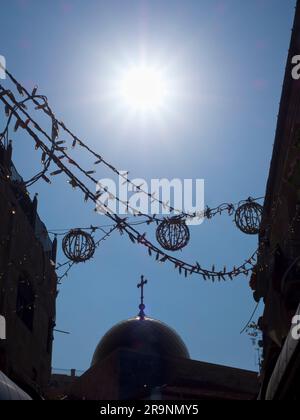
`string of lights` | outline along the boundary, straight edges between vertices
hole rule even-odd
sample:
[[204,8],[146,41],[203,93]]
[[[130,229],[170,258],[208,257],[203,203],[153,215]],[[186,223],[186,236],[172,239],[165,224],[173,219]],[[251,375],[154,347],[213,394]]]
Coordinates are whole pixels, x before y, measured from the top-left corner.
[[[36,87],[32,96],[28,96],[25,100],[17,104],[14,95],[9,91],[5,91],[1,86],[3,97],[6,93],[15,105],[13,111],[19,108],[25,114],[26,120],[24,123],[21,119],[17,119],[15,126],[16,131],[20,126],[26,129],[30,121],[34,127],[50,141],[52,145],[52,154],[55,149],[62,153],[61,159],[66,158],[68,162],[75,166],[82,173],[86,176],[93,182],[97,184],[97,180],[91,175],[96,171],[88,171],[81,168],[66,152],[67,148],[60,145],[66,142],[62,141],[55,141],[58,137],[59,124],[48,104],[46,96],[36,95]],[[36,104],[38,104],[35,109],[43,109],[47,114],[51,116],[52,122],[52,131],[51,138],[29,114],[24,109],[24,105],[27,100],[31,100]],[[229,203],[224,203],[214,208],[207,207],[204,211],[197,213],[197,217],[210,219],[215,216],[226,212],[231,215],[243,204],[247,204],[248,201],[255,202],[264,198],[261,197],[254,199],[250,197],[246,200],[241,201],[235,204]],[[146,217],[149,224],[155,222],[159,225],[164,219],[146,214],[144,214],[130,205],[128,201],[121,200],[119,197],[111,193],[107,188],[108,187],[102,185],[103,191],[109,193],[110,197],[116,200],[120,203],[127,206],[126,207],[127,212],[131,211],[134,216],[142,216]],[[46,182],[51,183],[50,179],[45,176],[45,173],[49,167],[52,159],[52,155],[45,166],[44,171],[37,175],[32,183],[42,177]],[[4,135],[8,130],[9,123],[14,112],[11,112],[7,126],[3,133]],[[186,214],[182,214],[176,217],[183,219],[191,216]],[[64,171],[59,170],[51,173],[52,176],[58,175]],[[38,98],[43,100],[43,104],[39,104],[36,100]],[[9,104],[5,105],[7,112],[9,111]],[[43,152],[42,162],[45,162],[45,156]],[[22,91],[23,88],[18,85],[18,90]],[[105,212],[109,209],[106,205]],[[37,143],[36,148],[40,147]],[[100,196],[101,192],[97,194]]]
[[[44,177],[48,170],[50,166],[55,146],[55,143],[53,142],[51,150],[51,155],[48,157],[44,155],[42,159],[43,170],[33,176],[33,177],[26,181],[24,181],[24,186],[29,187],[39,180],[40,178]],[[0,143],[4,141],[4,146],[5,144],[6,148],[9,143],[9,128],[12,118],[14,114],[10,111],[8,106],[5,106],[5,113],[8,118],[7,123],[2,133],[0,133]],[[30,98],[29,97],[18,103],[14,107],[14,111],[21,109],[27,109],[26,103],[34,99],[41,99],[45,101],[44,97],[40,95],[35,95]],[[29,124],[29,120],[26,120],[24,123],[19,120],[18,119],[16,123],[13,131],[17,131],[19,127],[19,124]],[[1,94],[5,94],[11,99],[15,102],[13,93],[10,91],[2,91]]]
[[[42,95],[36,95],[37,87],[35,87],[31,95],[25,87],[21,85],[11,73],[6,68],[5,70],[6,74],[15,86],[20,95],[26,95],[26,100],[32,100],[36,106],[36,109],[43,111],[46,115],[50,116],[53,122],[54,132],[58,134],[59,127],[67,133],[72,138],[72,147],[74,148],[78,145],[90,153],[96,160],[94,165],[102,164],[112,171],[116,175],[124,180],[124,182],[131,186],[133,191],[147,195],[151,202],[157,202],[165,210],[167,210],[172,213],[176,213],[181,217],[186,219],[195,218],[210,218],[225,211],[232,215],[235,209],[233,204],[227,203],[221,205],[214,209],[207,208],[205,211],[197,211],[193,213],[187,213],[180,210],[176,209],[165,202],[156,197],[156,193],[150,193],[142,188],[144,185],[137,185],[128,178],[128,171],[126,174],[116,168],[113,164],[109,162],[101,155],[95,151],[82,140],[77,137],[63,122],[56,119],[55,116],[50,107],[46,96]],[[139,215],[149,217],[149,215],[145,215],[140,212],[129,205],[129,203],[122,200],[118,197],[109,192],[116,200],[124,205],[133,212],[134,215]],[[37,99],[43,99],[43,104],[39,103]],[[94,170],[86,172],[89,174],[94,173]],[[263,197],[251,200],[257,201],[263,198]],[[159,218],[158,222],[162,220]],[[236,204],[240,205],[241,202]]]
[[[59,159],[61,160],[65,158],[68,163],[72,165],[82,174],[103,190],[98,192],[99,197],[105,192],[109,193],[110,197],[125,206],[127,212],[131,211],[134,216],[143,216],[148,218],[150,224],[154,219],[154,217],[143,213],[131,206],[128,201],[122,200],[117,196],[108,191],[107,187],[99,183],[92,175],[96,172],[93,170],[84,170],[67,152],[67,147],[61,145],[66,142],[57,140],[59,133],[59,124],[48,104],[47,100],[44,96],[30,95],[26,100],[31,100],[36,104],[38,104],[35,109],[44,109],[51,118],[52,122],[52,131],[51,136],[33,119],[22,105],[23,101],[18,103],[12,93],[6,90],[0,85],[0,91],[2,95],[0,98],[5,104],[6,113],[8,113],[10,119],[2,135],[2,139],[8,132],[8,126],[13,115],[18,119],[15,124],[14,131],[17,131],[20,127],[24,129],[28,128],[29,123],[51,143],[51,149],[52,153],[49,158],[50,162],[53,154],[53,149],[60,153]],[[34,179],[35,181],[41,178],[48,183],[52,182],[43,172],[41,175],[37,174]],[[37,151],[41,147],[37,135],[35,139],[36,143],[35,147]],[[49,176],[56,176],[62,173],[63,171],[59,169],[58,171],[53,171]],[[4,98],[5,94],[13,103],[13,109],[10,105]],[[27,120],[23,121],[20,115],[15,111],[20,110]],[[43,98],[43,103],[41,104],[36,101],[36,97]],[[104,211],[105,214],[108,211],[113,212],[106,204]],[[44,161],[46,156],[43,151],[42,162]],[[77,185],[72,184],[70,180],[72,187]],[[33,131],[31,130],[31,136]]]
[[[64,263],[58,264],[56,267],[56,271],[57,271],[67,266],[67,268],[62,274],[58,276],[58,284],[61,284],[63,279],[67,277],[70,271],[76,263],[76,261],[72,261],[68,260]],[[114,225],[110,230],[106,232],[105,230],[100,227],[93,227],[93,232],[96,232],[96,230],[101,230],[104,234],[101,238],[94,242],[95,246],[95,248],[98,248],[102,242],[106,241],[118,227],[118,225]]]
[[[229,214],[230,216],[234,214],[235,210],[239,207],[240,203],[248,201],[247,200],[243,200],[235,204],[231,203],[223,203],[215,208],[211,208],[207,207],[206,209],[207,219],[210,219],[216,215],[220,215],[225,212]],[[150,223],[154,223],[158,224],[164,221],[166,219],[162,217],[155,216],[149,224],[149,219],[137,221],[128,220],[128,224],[132,226],[149,225]],[[81,227],[77,227],[76,229],[84,230],[93,233],[100,230],[114,226],[115,225],[110,224],[106,225],[92,226]],[[47,233],[59,236],[63,236],[71,230],[75,228],[62,228],[49,229]],[[250,200],[256,202],[264,198],[264,197],[256,198]]]
[[[0,87],[1,99],[9,113],[9,115],[13,115],[17,120],[16,124],[17,128],[21,127],[32,137],[35,142],[36,150],[40,149],[44,156],[48,156],[58,169],[50,175],[54,176],[63,173],[68,177],[70,185],[74,188],[80,189],[84,195],[85,201],[91,200],[96,206],[101,208],[103,212],[111,221],[117,225],[118,229],[121,234],[126,233],[131,241],[147,248],[148,254],[161,263],[169,262],[173,264],[180,274],[197,274],[203,277],[204,280],[225,280],[228,278],[232,279],[241,274],[248,275],[256,262],[257,250],[252,256],[239,266],[229,270],[225,267],[221,270],[216,270],[214,265],[211,270],[202,268],[198,261],[194,264],[188,263],[173,256],[167,254],[156,246],[146,238],[146,233],[141,234],[135,227],[129,224],[127,218],[121,218],[110,210],[106,203],[101,203],[101,194],[92,192],[81,179],[78,178],[70,168],[66,166],[65,162],[69,163],[90,181],[97,185],[97,181],[92,175],[95,171],[86,171],[74,160],[66,153],[67,148],[61,146],[62,142],[58,140],[59,132],[61,125],[47,106],[36,101],[35,96],[36,93],[29,98],[37,105],[38,109],[42,109],[50,114],[52,121],[52,133],[51,137],[37,124],[23,107],[20,107],[14,96],[7,93],[1,85]],[[51,148],[49,148],[41,138],[32,130],[31,125],[39,132],[45,136],[47,140],[51,142]],[[41,178],[50,184],[50,179],[43,174]],[[23,87],[18,83],[18,91],[24,94]],[[27,120],[23,120],[19,112],[21,112]],[[135,209],[132,209],[135,216],[137,214]],[[80,143],[80,140],[76,138],[76,143]],[[145,215],[144,216],[151,219],[151,216]],[[192,215],[184,215],[188,218]],[[53,144],[56,144],[52,150]],[[61,154],[57,157],[58,152]]]
[[58,284],[61,284],[63,279],[67,277],[68,277],[68,275],[70,271],[73,267],[75,264],[75,262],[73,261],[68,261],[67,264],[68,265],[67,269],[64,271],[65,272],[57,277]]

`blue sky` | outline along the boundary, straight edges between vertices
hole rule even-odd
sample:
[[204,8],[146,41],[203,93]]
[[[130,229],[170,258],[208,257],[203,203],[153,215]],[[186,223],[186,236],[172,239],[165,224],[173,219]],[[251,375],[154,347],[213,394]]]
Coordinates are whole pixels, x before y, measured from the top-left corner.
[[[28,87],[38,84],[39,91],[47,95],[57,115],[91,146],[122,170],[130,170],[132,178],[203,178],[205,182],[205,202],[210,206],[264,194],[272,150],[281,90],[296,0],[254,0],[248,3],[237,0],[158,0],[62,1],[12,0],[1,6],[0,54],[5,56],[9,70]],[[246,277],[237,278],[232,282],[212,284],[194,276],[188,278],[180,277],[171,265],[160,265],[146,255],[144,250],[116,234],[98,249],[92,261],[74,268],[61,286],[57,302],[57,328],[72,332],[69,336],[55,334],[53,362],[55,368],[87,369],[97,342],[112,325],[137,313],[138,293],[136,285],[142,273],[150,280],[146,293],[147,313],[175,328],[185,341],[194,359],[255,370],[255,353],[248,336],[239,334],[255,305]],[[172,100],[159,115],[133,116],[109,91],[119,74],[131,64],[139,62],[142,51],[150,63],[155,62],[164,67],[174,87]],[[204,267],[239,265],[255,250],[258,238],[245,236],[235,228],[231,218],[221,216],[191,229],[191,243],[179,256],[189,261],[198,260]],[[55,229],[108,223],[104,217],[95,215],[91,205],[84,204],[80,192],[72,191],[63,177],[57,177],[51,186],[41,183],[35,184],[29,192],[39,192],[39,212],[49,229]],[[14,155],[17,167],[25,177],[35,171],[39,156],[29,147],[31,139],[15,136]],[[87,155],[76,152],[76,158],[85,166],[92,164]],[[98,175],[109,178],[110,173],[103,168]]]

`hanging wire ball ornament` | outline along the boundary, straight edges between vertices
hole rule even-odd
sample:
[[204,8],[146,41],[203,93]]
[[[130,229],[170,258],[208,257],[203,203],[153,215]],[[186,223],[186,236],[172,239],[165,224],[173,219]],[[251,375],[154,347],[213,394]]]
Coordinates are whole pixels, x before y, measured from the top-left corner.
[[176,251],[180,250],[185,247],[188,243],[190,239],[190,233],[185,221],[180,217],[174,217],[169,219],[165,219],[158,227],[156,231],[156,236],[157,240],[161,246],[165,249],[169,251]]
[[240,205],[237,209],[235,215],[235,224],[243,233],[251,235],[255,235],[259,233],[261,221],[262,217],[263,207],[249,198],[245,203]]
[[74,229],[69,232],[63,239],[62,244],[63,251],[67,258],[76,263],[86,262],[92,258],[94,254],[96,247],[93,237],[88,233],[80,229]]

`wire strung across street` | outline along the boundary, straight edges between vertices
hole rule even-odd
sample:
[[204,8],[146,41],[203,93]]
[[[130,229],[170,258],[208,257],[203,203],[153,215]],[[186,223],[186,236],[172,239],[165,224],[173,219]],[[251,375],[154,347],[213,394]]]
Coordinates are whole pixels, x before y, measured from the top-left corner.
[[[51,161],[45,170],[39,173],[36,180],[41,178],[50,185],[51,181],[46,175],[51,162],[59,168],[49,175],[55,176],[64,173],[68,178],[70,185],[74,188],[80,189],[84,196],[85,201],[91,200],[112,222],[121,234],[127,234],[130,240],[145,247],[148,252],[149,256],[154,256],[156,261],[163,263],[168,262],[174,265],[181,275],[198,274],[205,280],[219,280],[233,279],[241,274],[248,275],[256,264],[258,251],[254,252],[244,263],[230,270],[225,267],[221,270],[216,270],[214,265],[211,270],[203,268],[199,262],[193,263],[188,263],[164,252],[147,239],[146,233],[140,233],[133,224],[129,223],[128,218],[122,218],[112,212],[108,205],[101,201],[101,192],[93,193],[86,184],[87,180],[97,185],[97,181],[93,176],[95,170],[84,170],[67,152],[68,148],[62,145],[66,142],[59,139],[59,130],[62,129],[73,138],[72,147],[80,145],[95,157],[97,165],[102,163],[116,174],[122,177],[122,173],[109,163],[77,137],[61,122],[57,120],[49,105],[46,97],[42,95],[36,95],[36,87],[31,95],[7,70],[7,74],[16,87],[19,95],[26,95],[26,99],[18,102],[13,93],[0,85],[0,99],[4,105],[9,122],[0,139],[7,138],[8,127],[14,116],[16,119],[15,130],[21,128],[25,130],[34,141],[36,150],[42,150],[42,163]],[[23,105],[25,101],[32,101],[36,110],[41,110],[51,118],[52,128],[51,136],[35,121]],[[234,210],[234,205],[225,204],[215,209],[206,209],[205,214],[197,212],[192,214],[180,213],[183,218],[205,217],[210,218],[225,211],[232,214]],[[148,224],[162,221],[154,216],[150,216],[142,213],[138,210],[131,207],[128,202],[124,202],[117,196],[112,197],[127,206],[128,211],[131,211],[133,216],[144,216]],[[178,213],[179,211],[144,191],[141,186],[135,185],[123,174],[127,182],[138,192],[148,195],[149,199],[157,201],[165,209]],[[86,182],[81,180],[70,167],[75,168],[79,174],[85,178]],[[41,139],[43,135],[50,144],[50,147]]]
[[[67,277],[70,271],[76,263],[75,261],[69,261],[69,260],[64,263],[59,264],[56,266],[56,270],[58,271],[67,266],[67,268],[62,274],[58,276],[58,284],[61,284],[62,280]],[[98,227],[99,228],[93,228],[94,230],[97,229],[101,230],[104,234],[101,238],[96,241],[95,242],[95,248],[99,247],[101,243],[107,240],[111,235],[118,227],[118,225],[114,225],[110,230],[106,232],[102,228]]]

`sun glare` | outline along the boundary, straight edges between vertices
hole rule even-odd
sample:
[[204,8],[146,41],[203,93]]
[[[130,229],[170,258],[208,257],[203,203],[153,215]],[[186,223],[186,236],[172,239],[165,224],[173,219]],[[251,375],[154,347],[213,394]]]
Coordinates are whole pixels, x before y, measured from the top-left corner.
[[138,67],[132,67],[125,72],[121,80],[121,95],[127,105],[136,110],[156,110],[164,105],[167,94],[167,83],[161,71],[147,66],[140,66]]

